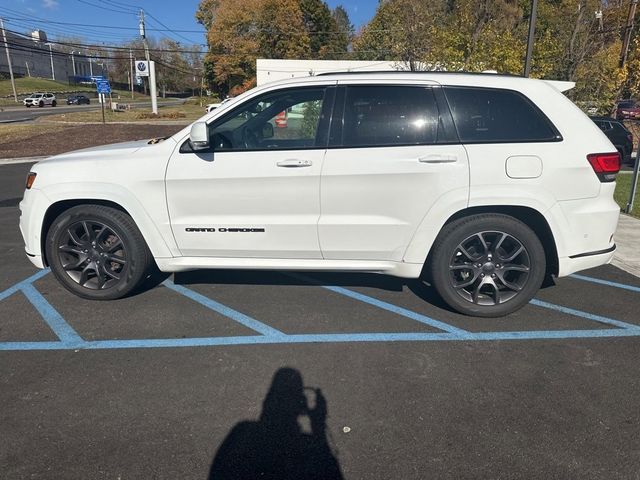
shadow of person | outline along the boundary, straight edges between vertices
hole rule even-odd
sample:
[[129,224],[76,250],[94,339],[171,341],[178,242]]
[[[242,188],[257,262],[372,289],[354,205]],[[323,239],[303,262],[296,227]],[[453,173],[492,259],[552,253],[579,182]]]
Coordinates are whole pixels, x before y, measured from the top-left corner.
[[[338,462],[332,452],[328,442],[326,428],[327,404],[321,390],[304,387],[302,376],[298,370],[291,368],[281,368],[274,375],[271,386],[264,400],[262,413],[258,421],[244,421],[237,424],[223,441],[214,458],[210,469],[209,480],[249,480],[258,479],[267,480],[309,480],[313,479],[334,480],[343,479]],[[303,432],[299,422],[300,417],[309,417],[310,433]],[[312,393],[315,398],[314,406],[310,409],[305,391]]]

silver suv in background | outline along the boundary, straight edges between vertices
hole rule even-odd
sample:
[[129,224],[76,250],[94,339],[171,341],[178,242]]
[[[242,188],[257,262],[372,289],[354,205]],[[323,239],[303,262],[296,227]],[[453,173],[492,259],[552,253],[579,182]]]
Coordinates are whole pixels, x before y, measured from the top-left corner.
[[23,104],[28,108],[32,106],[44,107],[45,105],[49,105],[53,107],[57,106],[56,96],[52,93],[33,93],[23,100]]

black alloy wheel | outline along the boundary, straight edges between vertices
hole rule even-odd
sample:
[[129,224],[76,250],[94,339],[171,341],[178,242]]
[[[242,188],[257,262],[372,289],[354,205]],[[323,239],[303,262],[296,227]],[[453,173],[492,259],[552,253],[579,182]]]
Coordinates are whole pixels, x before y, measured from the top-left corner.
[[430,254],[427,271],[430,281],[444,301],[454,310],[467,315],[483,317],[498,317],[514,312],[530,301],[539,289],[546,274],[546,257],[542,243],[534,231],[521,221],[507,215],[486,213],[473,215],[455,220],[445,226],[438,236]]
[[63,212],[55,219],[47,233],[46,242],[46,259],[58,281],[66,288],[80,297],[97,300],[105,300],[121,298],[132,292],[141,282],[146,275],[153,261],[151,254],[141,233],[130,216],[120,210],[100,205],[80,205]]

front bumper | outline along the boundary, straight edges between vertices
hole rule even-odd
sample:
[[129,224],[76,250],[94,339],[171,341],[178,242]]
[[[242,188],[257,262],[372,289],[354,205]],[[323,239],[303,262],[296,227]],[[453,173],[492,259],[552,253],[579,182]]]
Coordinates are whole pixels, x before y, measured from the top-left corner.
[[19,208],[21,213],[20,217],[19,226],[25,245],[25,251],[29,259],[36,267],[41,268],[45,267],[42,255],[42,241],[41,237],[42,231],[42,226],[45,214],[50,204],[50,202],[43,192],[35,188],[29,190],[25,190],[24,199],[19,203]]

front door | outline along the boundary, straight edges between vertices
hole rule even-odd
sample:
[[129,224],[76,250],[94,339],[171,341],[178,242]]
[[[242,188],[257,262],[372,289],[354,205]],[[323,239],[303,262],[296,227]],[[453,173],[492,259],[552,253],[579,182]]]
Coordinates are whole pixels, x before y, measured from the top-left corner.
[[174,153],[169,163],[166,176],[167,202],[173,233],[181,253],[186,256],[313,259],[321,257],[317,233],[317,224],[320,212],[319,190],[321,169],[325,153],[326,133],[323,108],[330,108],[329,102],[325,101],[327,87],[279,89],[250,99],[209,125],[210,151],[192,151],[188,140]]

